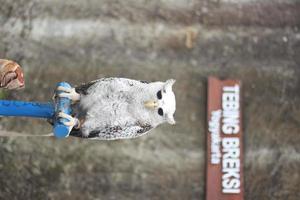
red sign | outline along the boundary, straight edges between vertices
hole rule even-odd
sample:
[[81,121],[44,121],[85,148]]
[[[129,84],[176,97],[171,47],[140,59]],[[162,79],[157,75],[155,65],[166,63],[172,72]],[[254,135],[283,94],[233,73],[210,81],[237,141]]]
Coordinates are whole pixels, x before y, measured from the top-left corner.
[[209,77],[208,82],[208,93],[207,126],[207,166],[206,189],[206,200],[243,200],[244,193],[243,180],[243,151],[242,128],[241,105],[241,83],[237,80],[220,80],[214,77]]

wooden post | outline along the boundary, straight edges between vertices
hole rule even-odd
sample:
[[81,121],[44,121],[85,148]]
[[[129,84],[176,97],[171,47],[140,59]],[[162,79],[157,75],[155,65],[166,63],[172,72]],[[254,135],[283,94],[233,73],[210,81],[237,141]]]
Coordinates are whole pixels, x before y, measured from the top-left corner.
[[206,200],[243,200],[244,193],[243,174],[243,150],[242,127],[241,102],[241,83],[237,80],[220,80],[214,77],[209,77],[208,82],[208,92],[207,115],[207,165],[206,188]]

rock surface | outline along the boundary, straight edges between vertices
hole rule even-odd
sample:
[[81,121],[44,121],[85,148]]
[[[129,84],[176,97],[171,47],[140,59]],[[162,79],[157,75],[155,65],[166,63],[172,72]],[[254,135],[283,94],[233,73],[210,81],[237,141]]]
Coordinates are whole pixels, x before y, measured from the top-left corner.
[[[176,126],[164,125],[154,130],[150,135],[133,140],[108,142],[79,140],[72,138],[60,141],[46,138],[10,138],[0,139],[0,199],[188,199],[205,199],[205,133],[207,76],[213,75],[225,78],[234,78],[241,79],[243,83],[243,119],[245,139],[245,195],[248,200],[279,199],[298,200],[300,196],[300,94],[300,5],[298,0],[241,0],[155,0],[151,1],[141,0],[136,1],[104,0],[39,0],[0,0],[0,58],[14,59],[24,67],[27,87],[24,91],[8,92],[0,95],[10,99],[48,101],[51,97],[55,84],[59,81],[68,81],[74,85],[102,77],[110,77],[114,76],[153,81],[176,78],[175,91],[177,99]],[[50,133],[51,127],[42,120],[2,118],[0,122],[2,129],[18,132],[37,134]]]

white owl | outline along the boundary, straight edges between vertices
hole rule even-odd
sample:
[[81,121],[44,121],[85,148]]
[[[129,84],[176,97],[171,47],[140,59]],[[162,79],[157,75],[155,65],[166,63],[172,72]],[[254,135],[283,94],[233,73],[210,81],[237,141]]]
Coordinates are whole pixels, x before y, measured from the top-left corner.
[[147,82],[121,78],[103,78],[71,89],[60,87],[57,89],[63,92],[58,95],[61,97],[66,97],[71,99],[73,103],[73,112],[72,116],[63,113],[59,113],[59,117],[70,120],[64,124],[73,128],[70,134],[72,136],[95,139],[108,140],[134,138],[143,135],[160,124],[167,122],[170,124],[175,124],[174,115],[176,108],[176,102],[172,87],[176,80],[171,79],[164,82],[155,82],[147,83]]

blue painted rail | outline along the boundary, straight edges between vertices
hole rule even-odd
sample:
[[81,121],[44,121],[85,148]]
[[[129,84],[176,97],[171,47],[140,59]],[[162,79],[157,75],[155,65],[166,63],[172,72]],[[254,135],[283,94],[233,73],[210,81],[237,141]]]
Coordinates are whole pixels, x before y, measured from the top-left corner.
[[0,100],[0,115],[3,116],[9,116],[24,117],[45,118],[52,119],[55,113],[54,107],[52,103],[29,102],[20,101]]
[[[53,119],[54,124],[53,131],[56,138],[63,138],[68,137],[72,127],[66,126],[62,123],[68,120],[66,119],[58,118],[57,115],[59,112],[63,112],[67,114],[72,114],[71,105],[71,100],[67,98],[62,98],[56,97],[55,104],[48,102],[49,103],[34,102],[16,101],[4,100],[0,100],[0,116],[28,117],[39,118]],[[57,87],[62,86],[69,88],[72,88],[69,84],[65,82],[57,83]],[[59,94],[61,91],[56,90],[56,94]]]

